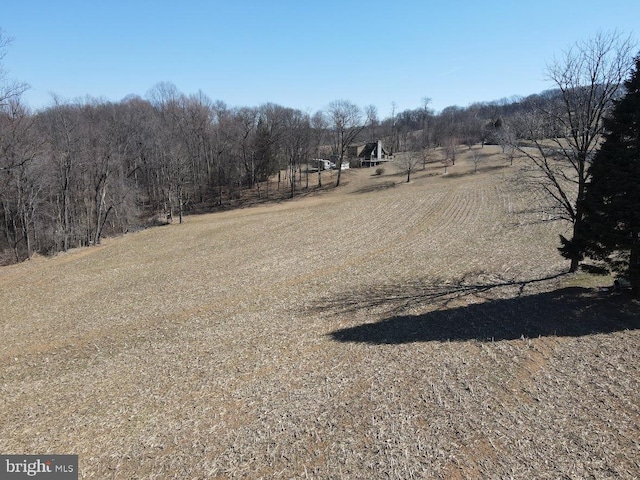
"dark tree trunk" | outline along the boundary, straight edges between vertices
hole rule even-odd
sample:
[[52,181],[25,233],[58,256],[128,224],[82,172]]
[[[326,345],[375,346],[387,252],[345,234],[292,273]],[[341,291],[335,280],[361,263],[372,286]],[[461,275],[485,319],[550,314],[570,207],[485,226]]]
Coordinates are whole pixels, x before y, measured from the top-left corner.
[[640,241],[639,234],[632,230],[632,245],[630,250],[629,267],[629,279],[632,289],[632,293],[635,298],[640,298]]

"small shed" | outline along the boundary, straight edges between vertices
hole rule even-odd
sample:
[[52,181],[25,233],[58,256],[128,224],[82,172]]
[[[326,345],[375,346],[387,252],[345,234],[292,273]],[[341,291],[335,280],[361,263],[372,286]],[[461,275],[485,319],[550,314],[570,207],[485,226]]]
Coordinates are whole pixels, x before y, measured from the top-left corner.
[[313,159],[309,161],[309,165],[313,168],[320,170],[329,170],[332,168],[332,164],[329,160],[321,159]]

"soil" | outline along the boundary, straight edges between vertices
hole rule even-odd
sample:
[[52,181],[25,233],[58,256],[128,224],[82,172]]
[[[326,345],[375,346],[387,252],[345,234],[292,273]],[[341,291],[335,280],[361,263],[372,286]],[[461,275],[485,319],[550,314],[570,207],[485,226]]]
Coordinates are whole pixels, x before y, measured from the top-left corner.
[[443,175],[444,166],[436,162],[411,174],[411,183],[390,164],[380,176],[372,168],[344,171],[340,188],[308,192],[295,200],[185,218],[185,222],[105,240],[98,248],[85,248],[0,269],[0,366],[0,451],[7,454],[79,454],[80,478],[640,478],[640,305],[625,294],[608,289],[613,279],[585,274],[565,275],[568,263],[557,254],[558,234],[565,234],[570,226],[548,214],[545,195],[531,188],[521,158],[511,166],[496,147],[486,147],[476,174],[468,151]]

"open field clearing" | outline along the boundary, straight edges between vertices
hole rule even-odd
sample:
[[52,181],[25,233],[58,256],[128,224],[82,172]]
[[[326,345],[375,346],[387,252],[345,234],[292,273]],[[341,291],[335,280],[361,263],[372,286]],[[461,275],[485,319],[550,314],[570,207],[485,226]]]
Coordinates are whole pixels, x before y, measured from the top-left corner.
[[510,167],[496,155],[481,164],[477,175],[464,155],[445,177],[438,163],[415,173],[410,184],[389,165],[382,176],[372,176],[374,169],[345,171],[344,187],[284,203],[187,218],[185,224],[160,227],[105,241],[102,245],[0,269],[1,379],[0,452],[20,454],[53,453],[79,455],[81,478],[633,478],[640,478],[640,306],[628,298],[592,287],[611,284],[610,278],[560,275],[568,265],[557,253],[558,233],[566,233],[567,225],[546,219],[536,208],[545,198],[527,189],[518,166]]

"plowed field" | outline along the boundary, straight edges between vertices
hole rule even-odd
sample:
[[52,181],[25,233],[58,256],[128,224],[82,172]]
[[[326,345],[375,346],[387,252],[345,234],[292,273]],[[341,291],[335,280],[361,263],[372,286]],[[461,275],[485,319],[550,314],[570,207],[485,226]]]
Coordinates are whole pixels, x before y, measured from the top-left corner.
[[567,233],[569,226],[537,212],[545,198],[530,189],[519,166],[509,167],[496,154],[481,165],[477,175],[464,157],[445,175],[437,164],[414,174],[409,184],[389,166],[381,177],[368,170],[348,170],[340,188],[287,202],[187,218],[185,224],[160,227],[105,241],[102,245],[0,269],[0,393],[0,452],[19,454],[79,454],[80,478],[403,478],[640,478],[640,305],[624,295],[596,287],[612,283],[609,278],[562,274],[568,264],[557,254],[558,233]]

